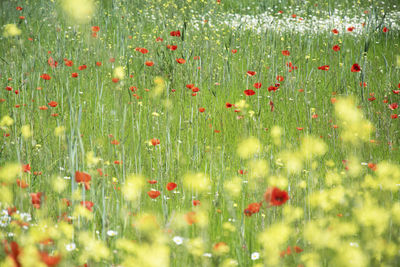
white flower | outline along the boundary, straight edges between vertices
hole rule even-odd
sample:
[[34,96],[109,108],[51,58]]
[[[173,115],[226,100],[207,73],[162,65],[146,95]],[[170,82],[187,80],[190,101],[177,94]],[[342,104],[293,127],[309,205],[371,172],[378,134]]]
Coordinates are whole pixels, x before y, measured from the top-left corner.
[[25,222],[27,222],[31,221],[32,217],[31,216],[29,213],[21,213],[20,216],[21,216],[21,220]]
[[112,237],[117,235],[119,233],[113,230],[108,230],[107,233],[107,235]]
[[203,255],[204,257],[208,257],[211,258],[212,256],[212,254],[210,253],[204,253]]
[[72,251],[76,249],[76,247],[75,243],[71,243],[66,245],[66,250],[68,251]]
[[251,255],[251,259],[254,260],[255,260],[259,259],[260,255],[258,252],[253,252]]
[[172,241],[176,243],[174,244],[181,245],[183,242],[183,238],[179,236],[177,236],[173,237]]

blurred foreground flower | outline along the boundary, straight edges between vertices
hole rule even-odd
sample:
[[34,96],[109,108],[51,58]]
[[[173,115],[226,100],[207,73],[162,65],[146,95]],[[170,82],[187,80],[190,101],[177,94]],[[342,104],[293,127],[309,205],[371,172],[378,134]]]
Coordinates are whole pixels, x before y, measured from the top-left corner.
[[63,0],[62,3],[62,7],[65,13],[70,17],[72,21],[77,23],[80,24],[88,23],[92,18],[95,12],[95,4],[93,0]]
[[12,37],[20,35],[23,32],[16,26],[18,25],[12,24],[6,24],[4,27],[3,36],[6,37]]

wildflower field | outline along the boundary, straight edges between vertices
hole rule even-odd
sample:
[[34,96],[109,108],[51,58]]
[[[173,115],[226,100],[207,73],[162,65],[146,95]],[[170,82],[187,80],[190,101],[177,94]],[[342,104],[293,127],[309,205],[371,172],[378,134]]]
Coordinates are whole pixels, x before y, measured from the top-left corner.
[[280,0],[263,1],[237,0],[2,0],[0,7],[0,266],[125,266],[153,267],[167,266],[400,266],[400,117],[400,4],[397,0],[387,1],[320,0],[312,1]]

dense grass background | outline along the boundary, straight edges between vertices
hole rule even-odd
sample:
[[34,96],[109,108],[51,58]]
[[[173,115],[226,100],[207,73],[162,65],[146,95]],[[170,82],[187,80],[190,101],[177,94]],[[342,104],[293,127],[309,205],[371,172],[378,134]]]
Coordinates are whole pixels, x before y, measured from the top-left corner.
[[[220,5],[215,1],[101,1],[96,4],[96,12],[90,22],[78,24],[66,15],[60,1],[1,1],[0,25],[16,24],[22,32],[19,36],[0,39],[0,99],[0,119],[7,115],[15,121],[11,126],[1,128],[0,165],[4,171],[8,163],[30,164],[32,172],[19,174],[11,179],[24,179],[30,185],[23,190],[13,181],[2,184],[3,190],[12,193],[11,201],[1,197],[0,208],[14,207],[33,216],[28,230],[12,224],[1,228],[1,240],[18,241],[25,253],[25,265],[38,264],[33,256],[37,250],[61,256],[60,266],[75,266],[87,263],[91,266],[129,265],[136,266],[235,266],[267,265],[308,266],[395,266],[399,264],[398,187],[378,186],[387,177],[389,185],[399,184],[399,125],[399,120],[390,117],[399,110],[391,111],[387,106],[400,100],[392,90],[399,90],[399,32],[382,20],[385,13],[399,11],[395,1],[374,2],[332,1],[221,1]],[[321,12],[338,12],[359,17],[368,9],[361,35],[341,29],[338,35],[327,32],[305,35],[286,28],[280,32],[266,31],[260,34],[242,27],[234,29],[222,23],[227,13],[256,15],[271,10],[280,11],[290,20],[294,11],[301,10],[300,16],[323,16]],[[341,136],[343,125],[335,114],[332,99],[352,95],[358,108],[376,128],[366,142],[344,142]],[[274,185],[289,192],[290,199],[284,206],[267,208],[265,203],[260,211],[248,218],[243,212],[250,203],[262,201],[265,189]],[[319,157],[306,158],[299,150],[301,138],[309,135],[327,144],[327,152]],[[121,191],[131,174],[142,174],[144,181],[156,179],[158,184],[145,183],[126,194],[134,195],[137,189],[142,196],[129,202]],[[262,148],[248,159],[238,156],[238,144],[252,135],[262,143]],[[210,184],[207,190],[185,186],[186,173],[202,173]],[[75,180],[75,171],[91,173],[91,189],[86,191]],[[255,178],[252,162],[264,159],[270,169]],[[44,193],[40,209],[33,208],[29,193]],[[279,253],[288,247],[299,246],[305,251],[280,258]],[[81,200],[93,201],[91,216],[79,209]],[[239,195],[235,197],[227,184],[239,176]],[[111,81],[118,66],[123,67],[126,76],[117,83]],[[162,77],[162,93],[154,98],[155,77]],[[70,215],[73,230],[56,230],[66,226],[59,219]],[[285,77],[276,93],[266,89],[276,83],[277,74]],[[282,129],[279,145],[270,133],[275,125]],[[378,164],[378,175],[365,164],[392,161],[390,166]],[[206,13],[205,22],[196,30],[193,18]],[[184,215],[196,211],[197,222],[189,226]],[[160,191],[161,196],[152,201],[146,192],[153,188]],[[22,125],[28,125],[33,134],[25,138],[21,133]],[[292,172],[286,168],[296,160],[301,162],[300,168]],[[45,237],[55,240],[51,246],[37,245]],[[226,108],[226,102],[234,104],[245,100],[246,106]],[[361,64],[362,71],[354,74],[350,69],[354,63]],[[186,84],[193,84],[200,89],[195,97]],[[171,240],[180,235],[185,241],[180,247]],[[316,239],[329,241],[323,243],[311,238],[309,227],[314,227]],[[166,191],[168,181],[178,185],[175,191]],[[64,245],[76,242],[77,250],[67,251]],[[286,62],[291,62],[299,68],[289,73]],[[48,64],[49,56],[59,63],[55,69]],[[104,250],[104,259],[94,256],[100,247]],[[160,145],[154,146],[148,143],[153,138],[160,139]],[[92,36],[92,26],[101,27],[96,37]],[[132,246],[141,245],[130,249],[120,243],[126,239]],[[134,51],[136,47],[149,49],[147,54]],[[252,96],[243,95],[247,88],[257,92]],[[260,252],[260,259],[251,260],[252,252]],[[72,67],[65,66],[63,58],[74,61]],[[170,36],[170,31],[181,31],[181,37]],[[44,235],[39,229],[45,225],[51,228]],[[329,71],[317,70],[321,65],[330,65]],[[215,247],[222,241],[230,251]],[[62,198],[70,199],[73,205],[66,207]],[[166,45],[177,45],[177,51],[167,50]],[[52,76],[48,81],[41,79],[43,72]],[[198,199],[203,204],[193,207],[192,199]],[[116,236],[106,235],[109,229],[119,232]],[[186,64],[177,64],[176,58],[185,58]],[[59,103],[55,108],[47,106],[51,100]],[[263,83],[259,90],[252,87],[255,82]],[[54,135],[60,127],[64,127],[64,134]],[[333,45],[340,45],[341,51],[332,51]],[[283,56],[281,50],[290,50],[290,56]],[[146,66],[145,61],[154,61],[153,67]],[[347,233],[339,233],[334,229],[348,229]],[[11,262],[1,250],[2,260]],[[246,71],[255,71],[256,75],[248,76]],[[86,231],[93,240],[83,238]],[[88,69],[77,70],[84,63]],[[73,72],[79,73],[77,78],[70,77]],[[389,27],[387,34],[382,32],[383,27]],[[292,155],[286,160],[283,151]],[[6,85],[12,87],[12,92],[5,90]],[[101,160],[96,162],[89,152]],[[333,172],[338,178],[332,183]],[[368,100],[374,94],[376,101]],[[213,253],[210,258],[203,253]]]

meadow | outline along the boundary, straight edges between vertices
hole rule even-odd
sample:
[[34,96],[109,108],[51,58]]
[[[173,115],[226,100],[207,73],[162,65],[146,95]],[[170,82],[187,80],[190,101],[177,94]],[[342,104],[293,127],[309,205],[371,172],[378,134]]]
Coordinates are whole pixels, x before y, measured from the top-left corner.
[[183,0],[49,0],[3,0],[0,6],[0,266],[158,266],[400,266],[400,168],[398,104],[400,100],[400,4],[394,1],[319,0],[315,1]]

